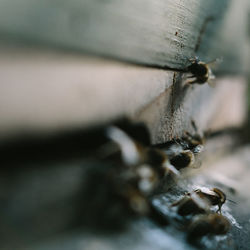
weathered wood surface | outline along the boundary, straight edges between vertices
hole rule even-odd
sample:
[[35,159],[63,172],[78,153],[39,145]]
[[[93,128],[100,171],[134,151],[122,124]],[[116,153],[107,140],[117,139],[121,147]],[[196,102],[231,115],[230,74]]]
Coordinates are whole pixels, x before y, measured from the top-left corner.
[[[77,224],[85,214],[85,210],[79,208],[92,201],[82,195],[82,190],[86,185],[87,168],[95,168],[106,167],[105,163],[81,159],[77,161],[71,160],[59,163],[33,164],[28,168],[22,168],[21,164],[14,170],[1,168],[1,186],[0,193],[2,201],[0,217],[1,218],[0,231],[1,246],[5,249],[22,249],[43,250],[70,249],[74,250],[89,249],[97,250],[118,249],[124,250],[128,248],[137,250],[142,249],[194,249],[184,241],[186,233],[175,228],[171,223],[167,227],[160,228],[153,222],[147,219],[136,219],[123,230],[113,233],[109,232],[101,233],[82,228]],[[248,192],[250,171],[249,170],[249,145],[239,148],[232,153],[232,149],[235,145],[235,141],[231,134],[208,142],[206,149],[207,158],[200,169],[193,169],[192,175],[183,175],[179,182],[181,192],[177,193],[176,198],[188,191],[201,186],[212,187],[219,187],[226,193],[228,198],[238,203],[236,204],[228,202],[223,206],[222,212],[232,220],[232,228],[227,238],[221,237],[209,240],[208,249],[214,249],[216,243],[219,249],[248,249],[249,235],[249,207],[250,201]],[[166,192],[155,198],[160,202],[159,209],[165,210],[170,205],[164,197],[169,196]],[[106,208],[104,204],[96,209],[101,213]],[[90,195],[94,200],[95,194],[90,187]],[[100,182],[93,185],[100,185],[101,190],[105,189]],[[218,153],[221,149],[224,153],[218,157]],[[225,155],[225,148],[229,150]]]
[[182,136],[184,131],[188,131],[194,133],[191,123],[192,118],[195,121],[201,134],[206,131],[214,131],[224,129],[228,127],[240,127],[245,122],[247,113],[246,108],[246,81],[244,77],[227,77],[217,79],[217,83],[215,88],[211,88],[209,85],[201,86],[197,85],[193,86],[188,86],[183,83],[180,75],[170,90],[166,92],[166,96],[162,95],[149,105],[131,117],[145,122],[150,129],[153,144],[154,143],[164,142],[174,137],[178,137]]
[[235,1],[225,0],[189,0],[174,1],[170,0],[134,0],[112,1],[82,0],[65,1],[13,0],[0,0],[0,39],[11,41],[20,41],[70,49],[119,59],[136,63],[160,67],[182,69],[187,66],[189,58],[198,55],[205,61],[210,61],[219,57],[224,57],[224,62],[219,70],[226,72],[242,72],[246,57],[245,50],[247,39],[246,29],[247,25],[247,9],[249,5],[246,0]]
[[[125,115],[137,121],[144,121],[150,129],[153,143],[159,143],[180,135],[186,130],[192,131],[190,122],[193,118],[201,132],[211,128],[212,130],[241,125],[245,117],[245,94],[246,81],[244,77],[218,77],[216,89],[208,86],[185,86],[185,75],[175,70],[169,71],[138,66],[67,54],[33,50],[6,49],[4,44],[1,48],[0,65],[1,84],[0,89],[0,135],[1,139],[21,133],[27,134],[46,134],[76,130],[111,121]],[[153,1],[132,0],[126,1],[44,1],[18,0],[13,1],[1,0],[0,5],[0,38],[6,42],[15,41],[19,47],[22,40],[37,48],[41,45],[79,51],[84,53],[99,55],[150,66],[183,69],[192,55],[200,55],[203,60],[210,60],[224,55],[224,62],[220,66],[220,72],[229,73],[238,73],[244,71],[243,67],[247,53],[243,53],[245,48],[246,1],[206,0],[178,1],[163,0]],[[30,151],[31,166],[22,162],[13,154],[2,157],[16,161],[16,166],[2,164],[0,188],[1,205],[0,210],[0,234],[1,244],[7,249],[51,249],[124,249],[165,249],[172,246],[187,249],[186,244],[183,240],[184,235],[160,229],[148,221],[134,221],[127,230],[119,235],[111,236],[82,231],[79,227],[79,222],[85,214],[84,204],[90,201],[82,195],[83,184],[88,180],[86,173],[88,167],[102,169],[104,163],[83,159],[84,150],[79,144],[78,152],[82,159],[72,157],[69,152],[49,147],[50,153],[54,158],[51,163],[45,154],[46,146],[39,151],[40,161]],[[245,227],[241,231],[234,227],[231,235],[238,239],[237,245],[244,248],[243,243],[250,239],[241,232],[248,232],[250,226],[246,222],[249,217],[249,197],[245,191],[248,187],[249,171],[249,148],[247,147],[216,167],[212,166],[188,183],[201,181],[201,185],[220,183],[225,187],[231,182],[238,192],[236,197],[240,202],[245,199],[247,203],[231,209],[240,225]],[[55,153],[60,156],[60,161],[56,161]],[[238,211],[242,212],[241,216],[237,217]],[[105,184],[100,188],[105,191]],[[66,148],[73,147],[70,143]],[[236,43],[238,49],[233,49]]]
[[[154,144],[165,141],[175,136],[180,136],[184,130],[192,131],[190,124],[192,118],[196,121],[198,126],[202,131],[212,128],[216,128],[215,123],[220,123],[219,128],[226,126],[237,126],[243,122],[245,114],[245,102],[244,96],[246,84],[243,77],[218,79],[217,87],[212,88],[206,84],[190,86],[185,84],[185,75],[175,72],[132,65],[105,60],[82,57],[70,54],[53,53],[46,50],[40,51],[29,49],[11,48],[0,53],[0,73],[1,77],[0,92],[0,138],[7,138],[24,133],[28,135],[41,133],[47,134],[87,128],[93,125],[99,125],[126,116],[145,122],[150,130]],[[224,109],[224,115],[220,112]]]
[[26,133],[48,133],[76,129],[104,123],[122,116],[126,116],[145,121],[150,128],[153,142],[160,142],[181,134],[184,129],[190,130],[190,119],[195,118],[201,130],[209,129],[219,116],[211,120],[213,115],[219,114],[215,105],[233,107],[229,102],[228,96],[240,106],[237,112],[232,107],[227,115],[227,123],[222,122],[219,127],[240,124],[243,120],[244,98],[239,98],[244,92],[244,83],[238,85],[234,83],[233,90],[225,82],[213,90],[206,85],[182,88],[186,76],[174,71],[159,70],[101,59],[60,52],[39,47],[38,45],[74,50],[93,55],[105,56],[125,61],[151,66],[181,69],[185,68],[191,56],[200,55],[202,60],[210,60],[223,56],[224,60],[218,68],[221,73],[239,73],[245,71],[244,67],[247,55],[246,50],[246,12],[247,0],[235,1],[204,1],[162,1],[94,1],[90,0],[78,1],[33,1],[27,0],[13,1],[1,0],[0,5],[0,73],[1,77],[0,92],[0,138]]
[[162,70],[139,67],[129,65],[105,60],[79,57],[75,55],[56,53],[49,51],[38,51],[30,49],[24,50],[13,49],[1,51],[0,62],[0,73],[1,77],[0,92],[0,137],[6,137],[21,132],[37,133],[42,132],[46,133],[63,130],[81,129],[92,125],[101,124],[120,117],[133,114],[151,102],[169,88],[173,81],[173,72],[169,72]]

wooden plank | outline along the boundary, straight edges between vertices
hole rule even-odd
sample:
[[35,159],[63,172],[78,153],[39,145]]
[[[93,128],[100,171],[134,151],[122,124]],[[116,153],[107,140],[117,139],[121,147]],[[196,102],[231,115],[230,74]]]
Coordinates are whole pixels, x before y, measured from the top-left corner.
[[244,77],[218,79],[217,87],[213,88],[207,85],[199,85],[189,86],[185,85],[185,76],[179,73],[157,69],[152,69],[111,61],[78,56],[69,54],[55,53],[46,50],[40,51],[29,49],[12,48],[0,52],[0,73],[1,77],[0,92],[0,139],[7,138],[24,133],[29,134],[48,134],[63,131],[83,129],[95,125],[100,125],[126,115],[134,120],[145,122],[150,130],[153,143],[160,143],[182,134],[184,130],[193,131],[190,122],[194,118],[201,131],[209,129],[219,129],[224,127],[241,125],[245,116],[245,100],[244,96],[246,84]]
[[[102,192],[107,187],[94,179],[92,185],[101,187],[96,189],[88,186],[89,168],[106,169],[105,161],[87,160],[83,158],[77,161],[72,159],[68,161],[43,163],[39,162],[32,163],[31,167],[24,167],[18,162],[15,169],[2,166],[1,170],[0,195],[5,202],[1,205],[2,211],[0,215],[1,221],[0,228],[2,232],[0,236],[3,249],[73,249],[77,250],[86,249],[128,249],[128,241],[130,249],[163,249],[170,248],[174,244],[182,249],[193,249],[190,245],[186,245],[186,231],[175,227],[172,219],[167,227],[162,228],[145,218],[135,219],[120,231],[108,234],[106,230],[96,231],[78,227],[73,223],[81,221],[83,216],[86,212],[84,204],[95,200],[96,194],[93,190],[98,190],[100,196],[106,196]],[[250,149],[249,145],[232,150],[235,146],[235,138],[228,136],[219,136],[206,144],[206,159],[201,168],[192,169],[192,175],[183,173],[178,182],[177,189],[174,185],[171,191],[163,192],[154,198],[158,201],[158,208],[167,216],[173,216],[173,212],[169,215],[168,210],[170,203],[168,198],[173,189],[178,191],[172,198],[179,199],[181,195],[194,189],[202,187],[217,187],[221,189],[227,194],[227,198],[237,202],[237,204],[226,202],[223,206],[222,211],[232,222],[232,228],[228,235],[221,238],[209,238],[210,246],[206,249],[214,249],[215,243],[219,244],[219,249],[237,249],[233,242],[247,250],[249,245],[244,245],[242,239],[249,241],[249,213],[250,199],[249,194],[250,160],[249,153]],[[96,209],[104,215],[107,207],[111,209],[114,204],[107,203],[106,199],[101,199],[103,205]],[[219,158],[214,156],[221,150],[225,151]],[[85,189],[91,193],[87,200]],[[229,139],[230,144],[220,143]],[[94,216],[89,212],[86,216]]]
[[[212,0],[208,1],[204,0],[177,1],[169,0],[129,0],[115,1],[79,0],[66,1],[36,0],[0,0],[0,38],[15,41],[25,40],[30,42],[71,49],[89,53],[101,55],[137,63],[160,67],[183,69],[188,65],[188,58],[198,54],[204,61],[209,61],[221,56],[225,58],[224,62],[223,71],[242,71],[243,62],[240,55],[244,55],[243,44],[245,47],[246,27],[246,9],[247,1]],[[232,45],[237,45],[237,50],[232,50]]]
[[244,77],[226,77],[217,79],[217,83],[215,89],[207,85],[201,87],[198,85],[186,88],[182,81],[182,77],[180,75],[177,79],[171,90],[167,91],[165,95],[162,95],[145,108],[138,111],[132,118],[145,122],[149,128],[151,133],[153,143],[160,143],[177,137],[181,137],[184,131],[195,133],[191,125],[192,118],[196,123],[200,133],[210,130],[213,131],[220,130],[229,127],[240,127],[245,121],[247,112],[246,107],[246,81]]
[[101,124],[120,117],[133,114],[146,105],[151,102],[161,94],[172,84],[173,72],[155,69],[149,69],[145,67],[138,67],[110,61],[78,57],[75,55],[50,53],[50,51],[38,51],[30,49],[25,50],[15,49],[11,48],[9,51],[5,50],[0,52],[0,73],[1,77],[0,92],[0,138],[6,137],[21,133],[51,133],[56,131],[60,131],[76,129],[82,129],[94,125]]

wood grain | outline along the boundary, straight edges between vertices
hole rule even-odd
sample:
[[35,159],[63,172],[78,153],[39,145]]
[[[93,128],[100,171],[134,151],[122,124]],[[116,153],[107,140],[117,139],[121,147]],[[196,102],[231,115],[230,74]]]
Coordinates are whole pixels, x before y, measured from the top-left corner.
[[219,79],[216,88],[212,88],[206,84],[190,86],[185,84],[185,75],[171,71],[155,69],[110,61],[78,56],[71,54],[53,53],[47,50],[39,51],[31,49],[12,49],[0,51],[0,73],[1,77],[0,92],[0,138],[6,138],[23,133],[27,134],[51,133],[82,129],[96,125],[101,125],[124,116],[127,116],[134,120],[145,122],[150,130],[154,144],[165,141],[182,134],[184,130],[192,131],[190,120],[195,119],[201,131],[211,128],[221,128],[225,126],[239,125],[243,122],[245,115],[245,101],[244,96],[246,83],[242,77]]
[[185,74],[163,70],[137,66],[106,60],[95,59],[87,57],[84,58],[69,54],[53,53],[49,51],[38,51],[30,49],[11,49],[11,52],[6,50],[1,52],[0,63],[0,73],[2,81],[0,85],[0,138],[6,138],[23,133],[28,134],[51,133],[82,129],[96,125],[101,125],[124,116],[128,116],[133,120],[145,122],[150,130],[154,144],[165,141],[182,134],[185,129],[192,132],[191,119],[195,119],[199,128],[203,131],[212,128],[217,129],[226,126],[240,125],[243,121],[245,116],[245,100],[244,96],[246,83],[243,77],[218,79],[217,87],[212,88],[206,84],[190,86],[185,84]]
[[92,58],[82,58],[74,55],[46,52],[38,52],[30,49],[26,50],[17,50],[11,49],[11,51],[2,51],[0,59],[0,73],[1,77],[0,92],[0,138],[6,137],[20,133],[52,133],[58,131],[77,129],[82,129],[93,125],[105,123],[123,116],[131,115],[151,102],[172,85],[173,72],[155,69],[149,69],[145,67],[137,67],[126,64],[103,60],[95,60]]
[[[243,62],[241,57],[244,53],[246,35],[247,15],[246,10],[247,2],[243,0],[238,1],[220,0],[188,0],[173,1],[169,0],[131,0],[113,1],[82,0],[64,1],[14,0],[0,0],[0,40],[23,41],[45,45],[115,58],[121,60],[157,67],[164,67],[178,69],[183,69],[187,66],[189,58],[198,55],[203,61],[210,61],[219,57],[224,57],[224,62],[221,66],[221,71],[234,72],[242,71]],[[238,49],[232,50],[233,44]]]
[[226,77],[217,79],[217,83],[215,88],[211,88],[209,85],[201,86],[197,85],[193,86],[186,86],[183,82],[181,74],[176,80],[175,84],[165,94],[160,96],[154,101],[138,112],[133,117],[134,119],[138,119],[145,122],[150,129],[153,143],[162,143],[173,138],[180,137],[182,136],[184,131],[195,132],[191,125],[191,120],[195,121],[201,135],[206,131],[214,131],[224,129],[230,127],[241,127],[245,120],[247,112],[246,107],[246,81],[244,77]]

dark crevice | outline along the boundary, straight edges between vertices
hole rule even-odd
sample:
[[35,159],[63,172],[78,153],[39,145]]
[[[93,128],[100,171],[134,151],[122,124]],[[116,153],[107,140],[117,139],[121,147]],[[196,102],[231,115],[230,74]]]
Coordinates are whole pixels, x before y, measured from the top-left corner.
[[209,23],[210,22],[216,19],[212,16],[208,16],[204,21],[198,36],[194,51],[197,52],[198,52],[199,48],[200,48],[201,42],[206,30]]

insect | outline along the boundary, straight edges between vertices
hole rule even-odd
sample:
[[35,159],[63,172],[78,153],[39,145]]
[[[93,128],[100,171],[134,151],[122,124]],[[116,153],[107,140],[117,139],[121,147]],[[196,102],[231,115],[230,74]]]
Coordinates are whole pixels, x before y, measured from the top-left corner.
[[159,145],[155,146],[158,147],[161,151],[161,152],[165,154],[169,160],[170,164],[177,170],[179,171],[181,169],[186,168],[194,164],[195,159],[194,154],[191,150],[188,149],[188,144],[187,142],[182,140],[183,139],[175,139],[177,140],[170,141],[164,144]]
[[198,134],[198,129],[194,120],[192,118],[191,123],[191,125],[195,133],[193,134],[190,133],[186,131],[183,137],[182,138],[183,142],[184,140],[186,144],[184,144],[185,149],[189,149],[190,150],[195,154],[199,153],[203,151],[204,146],[203,146],[205,142],[205,136],[204,136],[199,133]]
[[134,168],[122,169],[121,170],[119,174],[118,172],[117,179],[119,176],[120,180],[120,184],[122,188],[127,187],[132,187],[140,192],[144,195],[146,196],[152,193],[159,183],[159,175],[151,166],[144,164],[143,164]]
[[177,168],[171,164],[171,161],[167,154],[164,151],[157,148],[156,148],[150,147],[152,148],[148,148],[147,155],[147,161],[160,175],[162,177],[166,176],[170,171],[176,175],[180,175],[180,174]]
[[168,156],[161,150],[157,148],[151,147],[146,147],[133,139],[125,132],[119,128],[114,126],[107,127],[107,135],[110,140],[117,144],[120,151],[121,155],[123,161],[126,166],[135,168],[143,164],[147,164],[156,170],[161,177],[170,171],[178,175],[179,171],[170,164]]
[[155,147],[157,147],[163,151],[168,157],[171,164],[178,170],[189,167],[189,166],[193,165],[195,161],[194,152],[198,152],[198,150],[193,150],[196,146],[191,145],[191,144],[187,138],[182,137],[181,139],[178,138],[163,144],[158,145]]
[[115,189],[117,193],[123,200],[129,209],[137,214],[144,215],[152,212],[151,210],[148,198],[159,185],[162,178],[166,176],[171,172],[179,176],[179,172],[175,167],[171,165],[167,155],[162,150],[148,146],[137,141],[119,127],[115,126],[109,126],[106,130],[106,134],[112,143],[116,145],[116,160],[118,156],[119,167],[114,175],[116,185]]
[[221,214],[221,208],[223,204],[224,204],[226,200],[226,196],[224,192],[217,188],[207,189],[208,188],[204,188],[200,189],[197,189],[191,192],[186,194],[183,198],[176,202],[171,205],[174,206],[178,206],[177,211],[178,214],[184,216],[191,214],[205,213],[205,212],[209,211],[210,206],[213,206],[218,205],[218,210],[215,212],[220,212]]
[[188,234],[188,240],[190,241],[194,241],[204,236],[209,234],[212,235],[221,235],[226,234],[229,230],[231,225],[228,219],[220,214],[214,213],[210,213],[212,214],[200,215],[196,216],[191,223],[189,227]]
[[198,130],[194,120],[191,120],[191,124],[195,132],[194,134],[188,133],[190,132],[185,132],[183,136],[180,138],[174,139],[165,143],[157,145],[158,148],[165,152],[165,153],[168,157],[171,164],[172,165],[178,170],[192,166],[200,166],[198,163],[196,155],[202,152],[204,148],[205,138],[205,136],[199,135]]
[[221,214],[221,208],[223,204],[224,204],[226,200],[226,196],[224,192],[217,188],[214,188],[210,189],[206,189],[200,190],[202,189],[197,189],[194,191],[199,197],[203,199],[204,198],[208,200],[212,206],[217,205],[218,205],[218,210],[215,212],[220,212]]
[[209,83],[210,81],[215,79],[215,77],[212,72],[209,66],[212,62],[206,63],[199,60],[198,57],[193,57],[195,58],[190,59],[191,65],[187,67],[187,71],[191,73],[192,75],[187,78],[191,78],[193,79],[187,82],[189,84],[193,84],[197,83],[198,84],[203,84],[207,82]]
[[190,193],[188,193],[182,198],[178,201],[173,203],[172,206],[177,206],[177,213],[182,216],[192,215],[202,213],[207,213],[205,212],[209,211],[209,204],[207,200],[202,198],[194,192]]
[[106,134],[108,138],[118,146],[117,149],[120,152],[123,163],[128,166],[133,166],[137,165],[141,162],[143,161],[144,156],[144,152],[142,146],[130,137],[126,132],[119,128],[115,126],[109,126],[106,130]]
[[189,166],[193,165],[195,161],[193,152],[190,150],[184,150],[175,156],[170,159],[170,163],[178,170],[189,167]]

